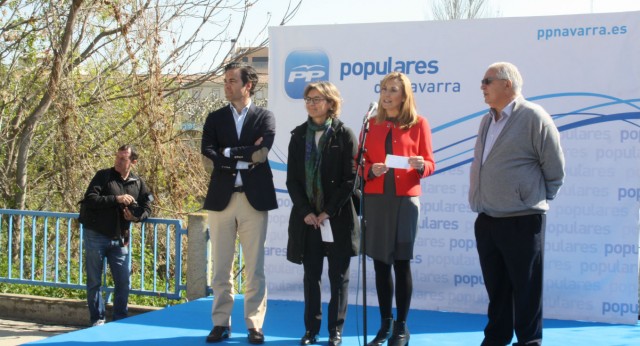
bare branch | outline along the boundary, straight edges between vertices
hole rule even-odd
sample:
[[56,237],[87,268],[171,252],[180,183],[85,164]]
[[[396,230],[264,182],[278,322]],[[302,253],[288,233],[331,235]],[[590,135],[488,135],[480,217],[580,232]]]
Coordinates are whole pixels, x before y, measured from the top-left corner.
[[482,16],[486,5],[486,0],[433,0],[431,8],[435,20],[465,19],[478,18]]
[[[111,163],[114,145],[129,142],[141,148],[144,159],[138,167],[158,196],[158,208],[179,215],[185,211],[199,208],[199,200],[205,192],[207,176],[199,162],[198,135],[180,127],[185,119],[203,119],[210,110],[226,102],[217,98],[202,100],[191,97],[187,90],[217,78],[228,59],[239,59],[268,44],[265,33],[272,20],[284,26],[300,8],[301,0],[290,0],[286,11],[281,17],[267,12],[263,22],[249,17],[259,0],[100,0],[96,1],[66,0],[62,1],[0,0],[3,10],[10,7],[0,22],[0,58],[3,62],[0,74],[0,201],[2,207],[63,209],[73,208],[93,172]],[[240,42],[246,42],[249,47],[235,47]]]

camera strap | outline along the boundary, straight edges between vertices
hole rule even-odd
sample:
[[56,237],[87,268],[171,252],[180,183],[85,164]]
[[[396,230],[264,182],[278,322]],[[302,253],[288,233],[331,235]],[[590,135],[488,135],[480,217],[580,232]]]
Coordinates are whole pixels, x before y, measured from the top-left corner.
[[[121,221],[123,218],[122,213],[124,212],[118,207],[118,212],[119,214],[117,220],[116,226],[119,233],[120,242],[121,242],[120,246],[127,246],[129,242],[129,228],[124,229],[121,225]],[[141,183],[140,178],[136,176],[134,179],[137,191],[136,192],[137,197],[135,198],[140,198],[141,188]],[[122,194],[126,194],[125,186],[128,180],[123,182],[120,193]]]

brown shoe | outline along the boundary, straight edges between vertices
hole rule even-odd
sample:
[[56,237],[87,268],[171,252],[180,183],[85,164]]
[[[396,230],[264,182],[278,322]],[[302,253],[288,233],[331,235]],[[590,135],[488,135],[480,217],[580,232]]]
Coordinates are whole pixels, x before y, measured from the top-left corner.
[[231,333],[230,327],[226,326],[214,326],[214,327],[206,338],[206,342],[208,343],[212,343],[219,342],[230,337]]
[[263,163],[267,160],[269,149],[265,147],[262,147],[254,152],[251,157],[252,163],[255,164]]
[[263,344],[264,342],[264,336],[263,332],[261,328],[251,328],[249,329],[248,330],[248,339],[250,344]]

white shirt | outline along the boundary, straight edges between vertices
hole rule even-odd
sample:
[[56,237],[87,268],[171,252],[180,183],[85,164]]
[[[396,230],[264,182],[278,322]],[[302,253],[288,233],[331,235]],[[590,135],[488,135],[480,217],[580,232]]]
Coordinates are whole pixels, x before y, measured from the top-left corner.
[[[229,107],[230,107],[235,121],[237,135],[240,139],[241,132],[246,116],[251,105],[251,100],[249,100],[249,103],[238,113],[234,106],[230,102]],[[248,169],[251,163],[244,161],[237,161],[236,168],[237,170],[244,169]],[[235,184],[237,186],[241,186],[243,185],[241,177],[241,174],[237,173]],[[225,148],[223,153],[226,157],[230,157],[230,148]]]
[[515,99],[502,109],[500,120],[496,121],[496,112],[492,109],[489,111],[492,116],[492,120],[489,127],[485,141],[484,146],[483,154],[482,163],[484,163],[496,141],[497,137],[499,136],[511,114],[513,110]]

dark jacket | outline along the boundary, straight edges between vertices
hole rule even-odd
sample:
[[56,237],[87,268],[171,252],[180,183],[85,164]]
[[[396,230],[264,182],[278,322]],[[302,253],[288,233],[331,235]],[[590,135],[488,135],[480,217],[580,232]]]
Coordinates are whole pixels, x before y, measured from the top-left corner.
[[125,182],[122,178],[120,174],[113,168],[99,170],[92,179],[82,201],[80,220],[84,227],[91,229],[112,238],[128,234],[121,231],[128,231],[131,222],[124,219],[122,210],[124,206],[116,202],[116,196],[124,194],[128,194],[132,196],[136,199],[138,206],[130,208],[135,216],[141,221],[149,217],[151,213],[150,203],[151,203],[150,193],[144,181],[138,176],[131,172]]
[[[351,130],[345,126],[339,119],[333,119],[333,134],[328,138],[322,154],[321,171],[322,184],[324,195],[324,212],[328,213],[335,242],[327,246],[330,255],[343,256],[356,256],[359,252],[360,228],[351,197],[356,175],[355,159],[357,148],[356,138]],[[318,232],[304,222],[304,217],[315,211],[306,195],[305,182],[305,139],[307,128],[306,122],[293,130],[288,149],[287,178],[286,183],[293,205],[290,216],[288,232],[287,258],[290,262],[301,264],[304,256],[304,246],[307,232]]]
[[[234,117],[229,105],[221,108],[209,114],[205,122],[201,147],[201,153],[213,161],[214,166],[203,208],[207,210],[220,211],[224,210],[229,203],[235,183],[237,174],[241,174],[243,184],[246,197],[254,209],[261,211],[276,209],[277,203],[272,172],[268,161],[257,165],[251,169],[237,170],[236,165],[237,161],[251,162],[251,156],[257,150],[263,147],[271,149],[275,136],[275,119],[273,113],[252,103],[248,111],[241,132],[238,139]],[[222,153],[225,148],[231,148],[231,157],[226,157]],[[258,147],[254,143],[262,137],[262,142]]]

